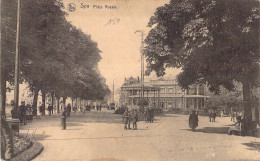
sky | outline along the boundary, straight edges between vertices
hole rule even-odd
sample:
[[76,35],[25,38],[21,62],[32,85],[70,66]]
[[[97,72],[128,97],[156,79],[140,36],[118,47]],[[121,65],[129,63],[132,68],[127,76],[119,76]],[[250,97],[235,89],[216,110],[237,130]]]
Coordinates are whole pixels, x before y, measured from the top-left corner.
[[[112,91],[113,80],[116,89],[120,87],[124,81],[125,77],[133,76],[134,77],[140,76],[140,54],[141,38],[140,33],[134,33],[138,30],[144,30],[145,38],[151,28],[146,28],[150,18],[155,12],[157,7],[161,6],[169,2],[169,0],[63,0],[65,7],[64,11],[68,13],[67,19],[71,24],[80,29],[85,33],[91,35],[92,40],[98,43],[98,48],[102,51],[101,55],[102,59],[98,65],[101,74],[106,78],[106,82]],[[166,71],[166,74],[174,76],[181,70],[171,69]],[[154,77],[153,74],[149,77]]]

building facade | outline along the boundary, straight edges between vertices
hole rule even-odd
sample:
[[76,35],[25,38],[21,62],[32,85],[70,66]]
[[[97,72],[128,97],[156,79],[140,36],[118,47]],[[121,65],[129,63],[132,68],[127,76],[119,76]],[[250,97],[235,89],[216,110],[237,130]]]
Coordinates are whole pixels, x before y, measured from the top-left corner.
[[[205,85],[191,85],[189,89],[185,90],[181,89],[177,84],[175,79],[171,78],[159,78],[155,79],[151,79],[144,83],[143,93],[145,99],[149,102],[150,106],[155,106],[156,108],[167,109],[172,108],[195,109],[204,109],[204,100],[209,97],[206,94],[206,89]],[[139,80],[132,77],[125,79],[125,83],[121,86],[120,104],[137,105],[137,104],[141,97],[141,84]]]

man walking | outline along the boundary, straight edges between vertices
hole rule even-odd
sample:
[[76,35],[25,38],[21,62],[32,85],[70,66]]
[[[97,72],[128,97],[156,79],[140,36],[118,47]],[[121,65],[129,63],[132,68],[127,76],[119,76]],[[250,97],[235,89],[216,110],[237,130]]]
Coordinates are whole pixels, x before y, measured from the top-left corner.
[[61,114],[61,130],[65,130],[66,128],[66,110],[64,109],[66,109],[65,107]]
[[51,107],[51,114],[53,114],[53,109],[54,109],[52,104]]
[[39,110],[42,117],[43,117],[44,113],[44,109],[43,104],[39,103],[42,105],[39,106]]
[[197,115],[195,110],[193,110],[191,115],[189,117],[189,126],[193,131],[198,125],[198,120],[199,122],[198,116],[199,115]]
[[48,108],[47,106],[49,116],[51,116],[51,105],[49,103]]
[[26,102],[22,101],[20,106],[19,109],[19,115],[20,123],[22,126],[22,124],[26,125],[26,108],[25,103]]
[[71,110],[71,106],[72,105],[68,104],[67,109],[67,116],[70,117]]
[[129,130],[130,128],[131,130],[130,126],[130,120],[129,116],[130,118],[128,108],[126,108],[126,110],[123,115],[124,121],[124,129],[127,130],[127,125]]

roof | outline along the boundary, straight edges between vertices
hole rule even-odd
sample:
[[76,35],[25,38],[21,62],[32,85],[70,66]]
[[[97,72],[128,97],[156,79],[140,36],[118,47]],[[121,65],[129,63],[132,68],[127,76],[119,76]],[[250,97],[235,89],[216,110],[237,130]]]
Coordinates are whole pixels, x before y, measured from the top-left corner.
[[[137,83],[135,84],[127,85],[123,85],[121,88],[128,90],[136,89],[137,90],[141,89],[141,83]],[[157,87],[153,87],[155,86],[150,85],[147,83],[145,83],[144,86],[144,90],[159,90],[159,88]]]

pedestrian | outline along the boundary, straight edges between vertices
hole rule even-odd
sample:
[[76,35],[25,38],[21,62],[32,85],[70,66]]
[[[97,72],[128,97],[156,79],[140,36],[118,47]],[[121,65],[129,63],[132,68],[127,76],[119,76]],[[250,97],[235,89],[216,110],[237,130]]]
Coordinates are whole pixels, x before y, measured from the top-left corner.
[[36,119],[37,117],[37,107],[35,106],[33,106],[33,115]]
[[74,114],[76,114],[77,108],[75,105],[73,108]]
[[213,114],[212,110],[210,110],[209,113],[209,121],[212,122]]
[[259,117],[258,102],[258,98],[256,97],[254,98],[253,99],[253,103],[251,109],[252,117],[252,121],[254,133],[258,132],[257,131],[257,126],[259,123]]
[[67,113],[65,109],[64,109],[61,114],[61,130],[65,130],[66,128],[66,113]]
[[54,107],[52,108],[54,112],[55,115],[56,113],[56,106],[52,106]]
[[53,106],[53,105],[51,105],[51,114],[53,114],[53,109],[54,111]]
[[137,109],[134,109],[133,112],[133,117],[132,115],[133,119],[132,117],[133,121],[133,130],[137,130],[137,125],[138,117],[138,113]]
[[231,121],[235,122],[236,113],[237,112],[233,111],[231,113]]
[[[130,120],[129,116],[130,118],[128,109],[127,107],[123,115],[124,121],[124,129],[126,129],[124,130],[131,129],[130,126]],[[128,127],[129,128],[127,128],[127,127]]]
[[189,126],[193,131],[198,125],[198,120],[199,122],[198,116],[199,115],[197,115],[195,110],[193,110],[191,115],[189,117]]
[[47,106],[49,116],[51,116],[51,105],[49,103],[48,108]]
[[150,120],[149,120],[151,124],[153,122],[154,116],[154,109],[150,109]]
[[20,123],[22,126],[22,124],[26,125],[26,110],[25,101],[22,101],[20,106],[19,109],[19,117]]
[[42,117],[44,116],[44,108],[42,103],[39,107],[39,110]]
[[14,101],[12,99],[11,103],[12,109],[11,111],[12,119],[17,118],[19,117],[18,112],[19,114],[19,109],[16,109],[14,105]]
[[145,122],[148,122],[149,120],[149,108],[146,108],[144,112],[145,120]]
[[221,110],[220,113],[221,119],[224,115],[224,111]]
[[70,117],[71,109],[71,107],[70,102],[67,107],[67,111],[66,109],[67,113],[67,116]]
[[212,122],[215,122],[216,114],[216,112],[214,110],[212,115],[213,119]]

